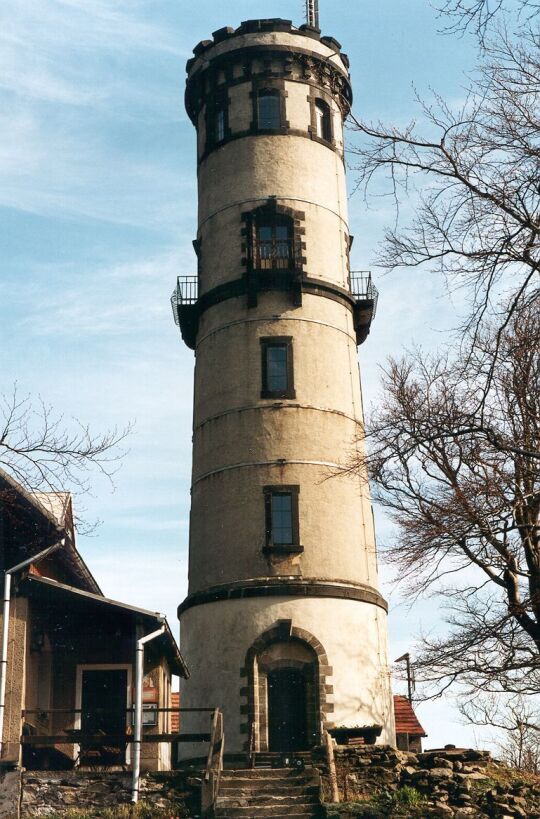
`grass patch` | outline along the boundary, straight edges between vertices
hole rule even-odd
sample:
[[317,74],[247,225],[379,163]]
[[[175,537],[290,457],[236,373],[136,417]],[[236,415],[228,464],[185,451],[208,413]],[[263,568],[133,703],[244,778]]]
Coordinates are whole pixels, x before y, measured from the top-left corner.
[[135,806],[130,805],[99,809],[70,809],[61,813],[48,814],[48,819],[189,819],[190,814],[181,809],[176,808],[160,809],[153,808],[142,803]]
[[422,817],[426,802],[426,798],[414,788],[406,785],[396,791],[383,791],[366,800],[361,800],[344,803],[326,805],[326,814],[329,819],[344,816],[358,817],[358,819],[382,819],[382,817]]

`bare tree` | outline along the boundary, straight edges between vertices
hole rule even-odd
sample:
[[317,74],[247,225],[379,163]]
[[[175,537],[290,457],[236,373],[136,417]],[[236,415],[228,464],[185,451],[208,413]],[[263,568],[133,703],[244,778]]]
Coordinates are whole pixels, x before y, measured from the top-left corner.
[[[359,185],[368,194],[375,175],[386,174],[390,183],[389,194],[395,198],[398,216],[396,225],[387,231],[377,263],[390,270],[422,266],[444,275],[450,288],[465,286],[470,294],[470,310],[464,327],[478,331],[487,317],[498,312],[501,332],[513,315],[540,293],[540,33],[529,30],[516,40],[501,31],[487,43],[484,60],[471,82],[465,103],[456,111],[436,94],[431,102],[418,101],[421,109],[421,125],[413,121],[403,128],[353,119],[353,129],[361,139],[349,149],[356,164]],[[402,225],[398,211],[401,200],[416,192],[414,217]]]
[[452,32],[463,33],[468,30],[472,30],[478,37],[481,43],[485,41],[486,32],[493,23],[502,13],[510,11],[517,15],[518,22],[527,22],[540,13],[540,3],[533,0],[495,0],[441,0],[434,4],[442,17],[449,18],[450,23],[446,30]]
[[[540,345],[539,298],[511,322],[500,338],[500,349],[493,368],[493,349],[498,332],[496,326],[480,335],[466,365],[449,354],[423,356],[419,351],[389,362],[383,378],[384,396],[369,425],[367,464],[376,502],[385,507],[397,525],[397,536],[383,548],[412,600],[423,593],[441,594],[447,613],[447,629],[441,636],[425,636],[415,664],[416,677],[428,695],[437,695],[454,681],[474,691],[537,693],[540,687]],[[480,408],[478,401],[487,370],[492,370],[492,384],[488,399]],[[355,461],[350,468],[363,470],[366,464]]]
[[461,704],[459,709],[467,721],[480,726],[496,729],[498,734],[495,746],[500,757],[507,765],[528,773],[540,775],[540,724],[538,720],[539,700],[528,700],[520,696],[503,699],[497,696],[481,696]]
[[69,425],[62,415],[57,413],[40,398],[33,400],[27,395],[20,396],[16,384],[11,393],[0,395],[0,466],[24,488],[31,493],[39,491],[51,492],[64,491],[87,492],[89,488],[90,472],[97,472],[112,482],[115,473],[125,452],[122,445],[130,431],[130,426],[120,430],[115,428],[104,433],[95,435],[88,426],[73,418]]

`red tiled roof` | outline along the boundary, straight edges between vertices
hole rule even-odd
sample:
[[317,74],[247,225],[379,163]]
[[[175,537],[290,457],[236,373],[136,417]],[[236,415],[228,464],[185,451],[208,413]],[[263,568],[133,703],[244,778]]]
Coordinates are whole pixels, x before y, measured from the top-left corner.
[[401,734],[408,734],[414,736],[426,737],[427,735],[417,718],[410,702],[407,697],[399,695],[394,695],[394,705],[396,729],[396,733]]
[[[177,712],[171,712],[171,733],[178,733],[180,729],[180,714]],[[171,708],[175,708],[179,707],[179,703],[180,697],[179,692],[171,692]]]

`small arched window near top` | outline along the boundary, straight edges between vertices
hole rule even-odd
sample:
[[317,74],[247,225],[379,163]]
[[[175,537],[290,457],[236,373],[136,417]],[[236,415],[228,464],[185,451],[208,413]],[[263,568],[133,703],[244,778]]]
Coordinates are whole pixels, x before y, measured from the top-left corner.
[[278,129],[282,126],[281,109],[281,99],[278,91],[274,92],[265,90],[258,93],[258,125],[259,129]]
[[318,98],[315,103],[315,110],[316,136],[331,143],[332,137],[331,113],[329,104]]

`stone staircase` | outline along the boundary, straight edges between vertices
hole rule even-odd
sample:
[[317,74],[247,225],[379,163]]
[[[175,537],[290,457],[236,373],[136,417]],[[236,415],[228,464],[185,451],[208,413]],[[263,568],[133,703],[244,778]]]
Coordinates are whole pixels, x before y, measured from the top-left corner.
[[322,815],[319,794],[320,781],[318,772],[312,766],[302,769],[257,767],[253,769],[227,769],[222,772],[219,790],[215,808],[215,819],[263,819],[267,817],[274,819],[317,819]]

